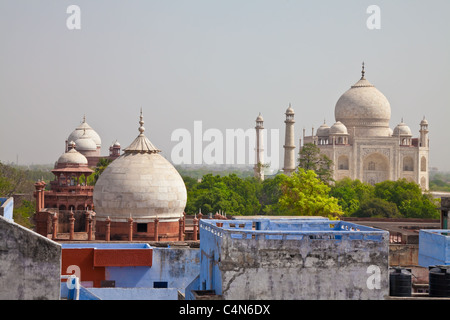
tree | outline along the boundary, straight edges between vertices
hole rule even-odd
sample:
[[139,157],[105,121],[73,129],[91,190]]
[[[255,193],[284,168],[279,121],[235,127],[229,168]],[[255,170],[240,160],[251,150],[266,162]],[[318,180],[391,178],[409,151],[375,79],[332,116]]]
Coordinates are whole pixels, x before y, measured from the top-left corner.
[[308,143],[303,146],[299,152],[299,156],[298,160],[299,164],[298,169],[302,168],[306,171],[310,170],[314,171],[319,179],[328,184],[333,181],[333,169],[332,171],[333,161],[324,154],[321,153],[320,149],[316,144]]
[[94,185],[97,181],[101,174],[106,168],[113,160],[105,158],[101,158],[98,162],[94,171],[93,178],[94,176]]
[[282,208],[297,215],[334,217],[342,215],[342,210],[338,203],[338,200],[329,196],[330,187],[322,181],[321,181],[313,170],[305,170],[299,167],[298,171],[293,173],[290,177],[286,177],[282,184],[282,194],[279,200]]
[[419,185],[413,182],[409,182],[405,179],[401,179],[396,181],[386,181],[376,184],[374,192],[375,196],[379,198],[396,204],[397,208],[404,218],[425,218],[439,219],[439,213],[437,209],[437,201],[428,193],[423,193]]
[[375,218],[373,217],[382,218],[397,218],[401,217],[401,215],[395,203],[389,202],[383,199],[377,198],[370,198],[363,201],[357,211],[355,211],[351,216],[360,217],[368,217]]
[[188,213],[196,213],[200,210],[205,214],[210,213],[214,213],[221,211],[227,214],[240,215],[250,215],[259,214],[261,206],[256,195],[258,181],[254,178],[247,178],[243,179],[234,174],[222,177],[218,175],[206,174],[199,183],[193,185],[192,181],[185,178],[185,184],[187,185],[188,197],[185,211]]
[[280,205],[279,200],[282,194],[282,184],[287,177],[287,176],[283,174],[279,174],[272,178],[268,178],[261,182],[260,187],[258,190],[258,200],[261,205],[261,209],[260,214],[269,215],[283,215],[283,210]]
[[362,202],[369,199],[374,197],[374,187],[368,183],[364,183],[359,180],[353,180],[349,178],[345,178],[336,182],[331,188],[330,195],[331,196],[338,199],[338,203],[342,208],[345,216],[350,216],[354,213],[359,209]]

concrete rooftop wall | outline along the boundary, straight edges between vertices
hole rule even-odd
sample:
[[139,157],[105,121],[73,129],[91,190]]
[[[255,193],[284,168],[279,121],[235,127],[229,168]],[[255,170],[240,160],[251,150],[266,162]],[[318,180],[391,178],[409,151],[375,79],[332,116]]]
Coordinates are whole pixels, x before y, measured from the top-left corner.
[[0,216],[0,300],[26,300],[43,299],[56,300],[60,298],[61,251],[61,246],[57,243]]
[[251,225],[257,226],[250,221],[243,222],[218,220],[208,221],[201,221],[201,241],[200,245],[202,257],[199,284],[199,290],[214,290],[225,299],[276,299],[298,300],[303,299],[384,299],[389,293],[388,257],[389,253],[388,241],[389,237],[388,232],[339,221],[269,221],[263,221],[259,230],[252,230]]
[[423,267],[427,267],[437,265],[450,265],[450,230],[419,230],[419,265]]

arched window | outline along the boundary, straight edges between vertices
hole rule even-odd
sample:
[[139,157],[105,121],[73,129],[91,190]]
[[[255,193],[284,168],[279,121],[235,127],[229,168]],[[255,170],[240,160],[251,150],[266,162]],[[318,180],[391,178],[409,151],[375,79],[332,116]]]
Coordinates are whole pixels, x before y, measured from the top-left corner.
[[340,156],[338,159],[338,170],[349,170],[349,160],[347,156]]
[[403,162],[403,171],[414,171],[414,162],[412,158],[410,157],[404,157]]
[[422,172],[426,172],[427,170],[427,161],[425,157],[423,156],[421,159],[421,170]]
[[372,162],[369,162],[368,166],[368,170],[373,171],[375,171],[376,167],[375,166],[375,162],[371,161]]

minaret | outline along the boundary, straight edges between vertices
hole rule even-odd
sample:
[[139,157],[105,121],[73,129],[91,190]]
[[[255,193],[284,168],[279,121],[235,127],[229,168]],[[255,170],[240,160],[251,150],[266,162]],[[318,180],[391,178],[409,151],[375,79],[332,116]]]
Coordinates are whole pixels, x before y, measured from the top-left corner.
[[428,142],[428,132],[429,134],[428,126],[428,122],[424,117],[420,124],[420,147],[424,147],[427,148],[429,143]]
[[254,173],[255,177],[261,180],[261,181],[264,180],[264,152],[263,131],[264,127],[263,126],[263,118],[260,113],[256,120],[256,125],[255,130],[256,128],[256,160],[254,168]]
[[294,111],[290,103],[286,112],[286,116],[285,125],[286,123],[285,139],[284,152],[285,150],[284,161],[284,166],[283,170],[286,175],[290,175],[291,173],[295,171],[295,153],[294,130]]

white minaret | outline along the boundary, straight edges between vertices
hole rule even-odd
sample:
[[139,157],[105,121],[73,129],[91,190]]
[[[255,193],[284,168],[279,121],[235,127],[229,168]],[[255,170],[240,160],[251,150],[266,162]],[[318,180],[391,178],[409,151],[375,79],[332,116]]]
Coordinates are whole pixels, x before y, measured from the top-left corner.
[[256,120],[256,151],[255,149],[256,159],[254,169],[254,173],[255,177],[261,180],[261,181],[264,180],[264,152],[263,131],[264,127],[263,126],[263,118],[260,113]]
[[284,159],[284,166],[283,170],[286,175],[291,175],[291,173],[295,171],[295,163],[296,165],[295,156],[295,151],[294,128],[294,111],[290,103],[286,112],[286,116],[285,125],[286,123],[285,139],[284,152],[285,150]]
[[428,132],[429,134],[428,126],[428,122],[425,118],[425,115],[424,117],[420,124],[420,147],[423,147],[428,148]]

